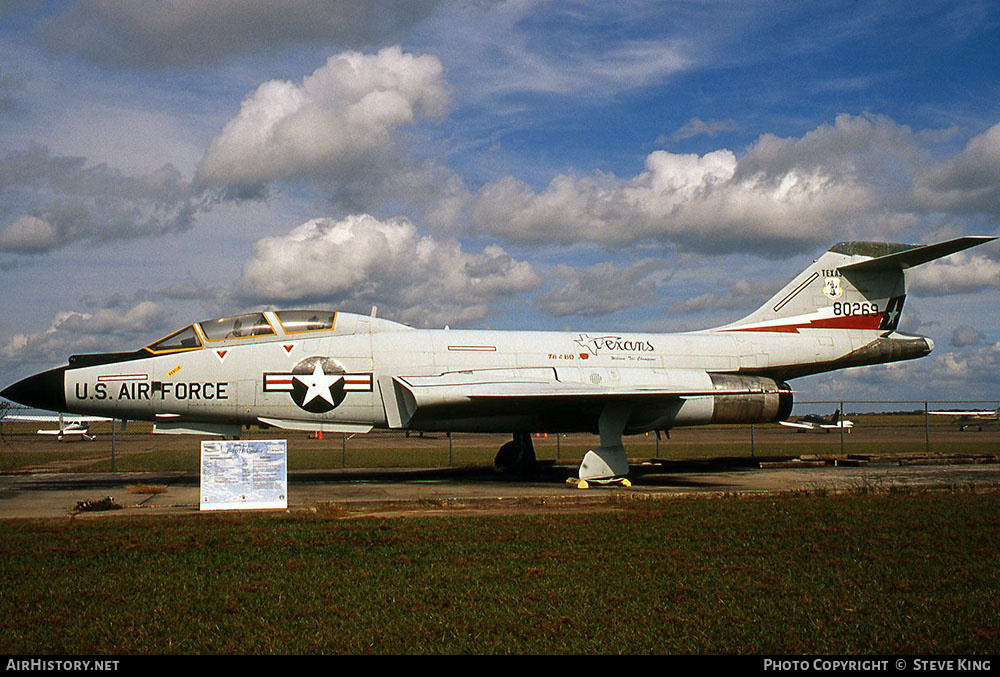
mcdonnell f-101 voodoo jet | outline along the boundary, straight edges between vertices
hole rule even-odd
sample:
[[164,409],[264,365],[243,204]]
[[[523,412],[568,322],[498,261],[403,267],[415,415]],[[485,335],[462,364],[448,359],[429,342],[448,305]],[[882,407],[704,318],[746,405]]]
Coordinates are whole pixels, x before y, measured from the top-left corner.
[[708,330],[680,333],[421,330],[371,316],[316,310],[265,311],[194,323],[134,352],[73,355],[66,365],[22,379],[0,393],[8,399],[41,409],[155,422],[155,431],[239,436],[243,425],[262,424],[290,430],[366,432],[374,428],[450,432],[509,432],[514,437],[497,452],[496,466],[514,469],[534,461],[531,432],[589,432],[599,435],[599,444],[585,455],[578,473],[584,480],[615,480],[629,471],[622,435],[712,423],[762,423],[786,420],[793,405],[789,379],[845,368],[919,358],[933,350],[931,339],[896,332],[906,293],[906,269],[996,239],[984,236],[969,236],[929,245],[845,241],[832,247],[756,311],[738,321]]

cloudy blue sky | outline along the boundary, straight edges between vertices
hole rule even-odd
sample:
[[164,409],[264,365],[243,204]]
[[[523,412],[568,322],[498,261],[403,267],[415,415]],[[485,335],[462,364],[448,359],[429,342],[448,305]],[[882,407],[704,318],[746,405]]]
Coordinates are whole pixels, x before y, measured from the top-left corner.
[[[189,322],[256,308],[313,306],[364,312],[425,327],[675,331],[711,327],[746,315],[834,242],[852,239],[925,242],[966,234],[1000,234],[1000,11],[994,2],[607,2],[315,0],[64,0],[9,0],[0,10],[0,384],[63,362],[69,353],[137,348]],[[1000,399],[1000,245],[992,244],[918,270],[901,329],[932,336],[938,348],[922,361],[802,379],[794,384],[802,399]]]

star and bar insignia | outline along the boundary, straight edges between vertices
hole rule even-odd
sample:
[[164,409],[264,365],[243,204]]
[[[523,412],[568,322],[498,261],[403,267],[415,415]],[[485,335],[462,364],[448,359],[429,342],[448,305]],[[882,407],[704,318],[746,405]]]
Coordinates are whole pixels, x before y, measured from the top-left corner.
[[349,373],[341,372],[327,373],[321,362],[317,361],[312,364],[312,371],[299,370],[292,372],[268,372],[263,374],[263,392],[288,392],[298,406],[312,413],[324,413],[338,406],[345,399],[347,392],[372,392],[372,373]]

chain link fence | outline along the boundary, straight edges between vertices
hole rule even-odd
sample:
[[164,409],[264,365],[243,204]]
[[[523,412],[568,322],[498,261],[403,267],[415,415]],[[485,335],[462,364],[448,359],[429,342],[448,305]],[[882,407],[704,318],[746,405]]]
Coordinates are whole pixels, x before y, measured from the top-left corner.
[[[989,462],[1000,456],[1000,425],[995,414],[999,401],[847,400],[798,401],[790,421],[806,423],[804,416],[818,422],[812,429],[774,424],[704,426],[626,436],[624,444],[631,460],[745,459],[756,462],[858,460],[892,454],[902,459],[936,456],[950,461]],[[46,415],[6,403],[0,410],[0,472],[83,472],[185,470],[198,471],[201,447],[197,436],[152,434],[152,423],[136,421],[104,421],[78,425],[67,415],[61,423],[50,414],[37,420],[24,420],[30,415]],[[490,466],[499,447],[511,438],[508,434],[428,433],[376,430],[366,434],[306,433],[254,426],[243,430],[244,439],[287,439],[291,470],[347,468]],[[597,442],[596,435],[539,432],[532,437],[537,459],[546,462],[576,464]],[[962,415],[969,411],[983,412],[978,416]]]

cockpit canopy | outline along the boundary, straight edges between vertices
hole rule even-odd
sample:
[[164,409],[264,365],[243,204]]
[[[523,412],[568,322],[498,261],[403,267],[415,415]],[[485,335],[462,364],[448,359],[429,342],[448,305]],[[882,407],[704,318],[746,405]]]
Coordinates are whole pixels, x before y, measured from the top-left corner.
[[147,350],[154,353],[170,352],[197,349],[209,342],[277,335],[275,321],[283,334],[294,334],[317,331],[328,331],[334,329],[337,313],[330,311],[300,310],[288,310],[271,313],[257,312],[199,322],[188,326],[148,346]]
[[328,311],[296,310],[274,312],[286,334],[329,330],[334,329],[337,313]]
[[256,313],[205,321],[198,323],[207,341],[218,341],[236,338],[242,338],[255,336],[274,335],[274,330],[263,313]]

